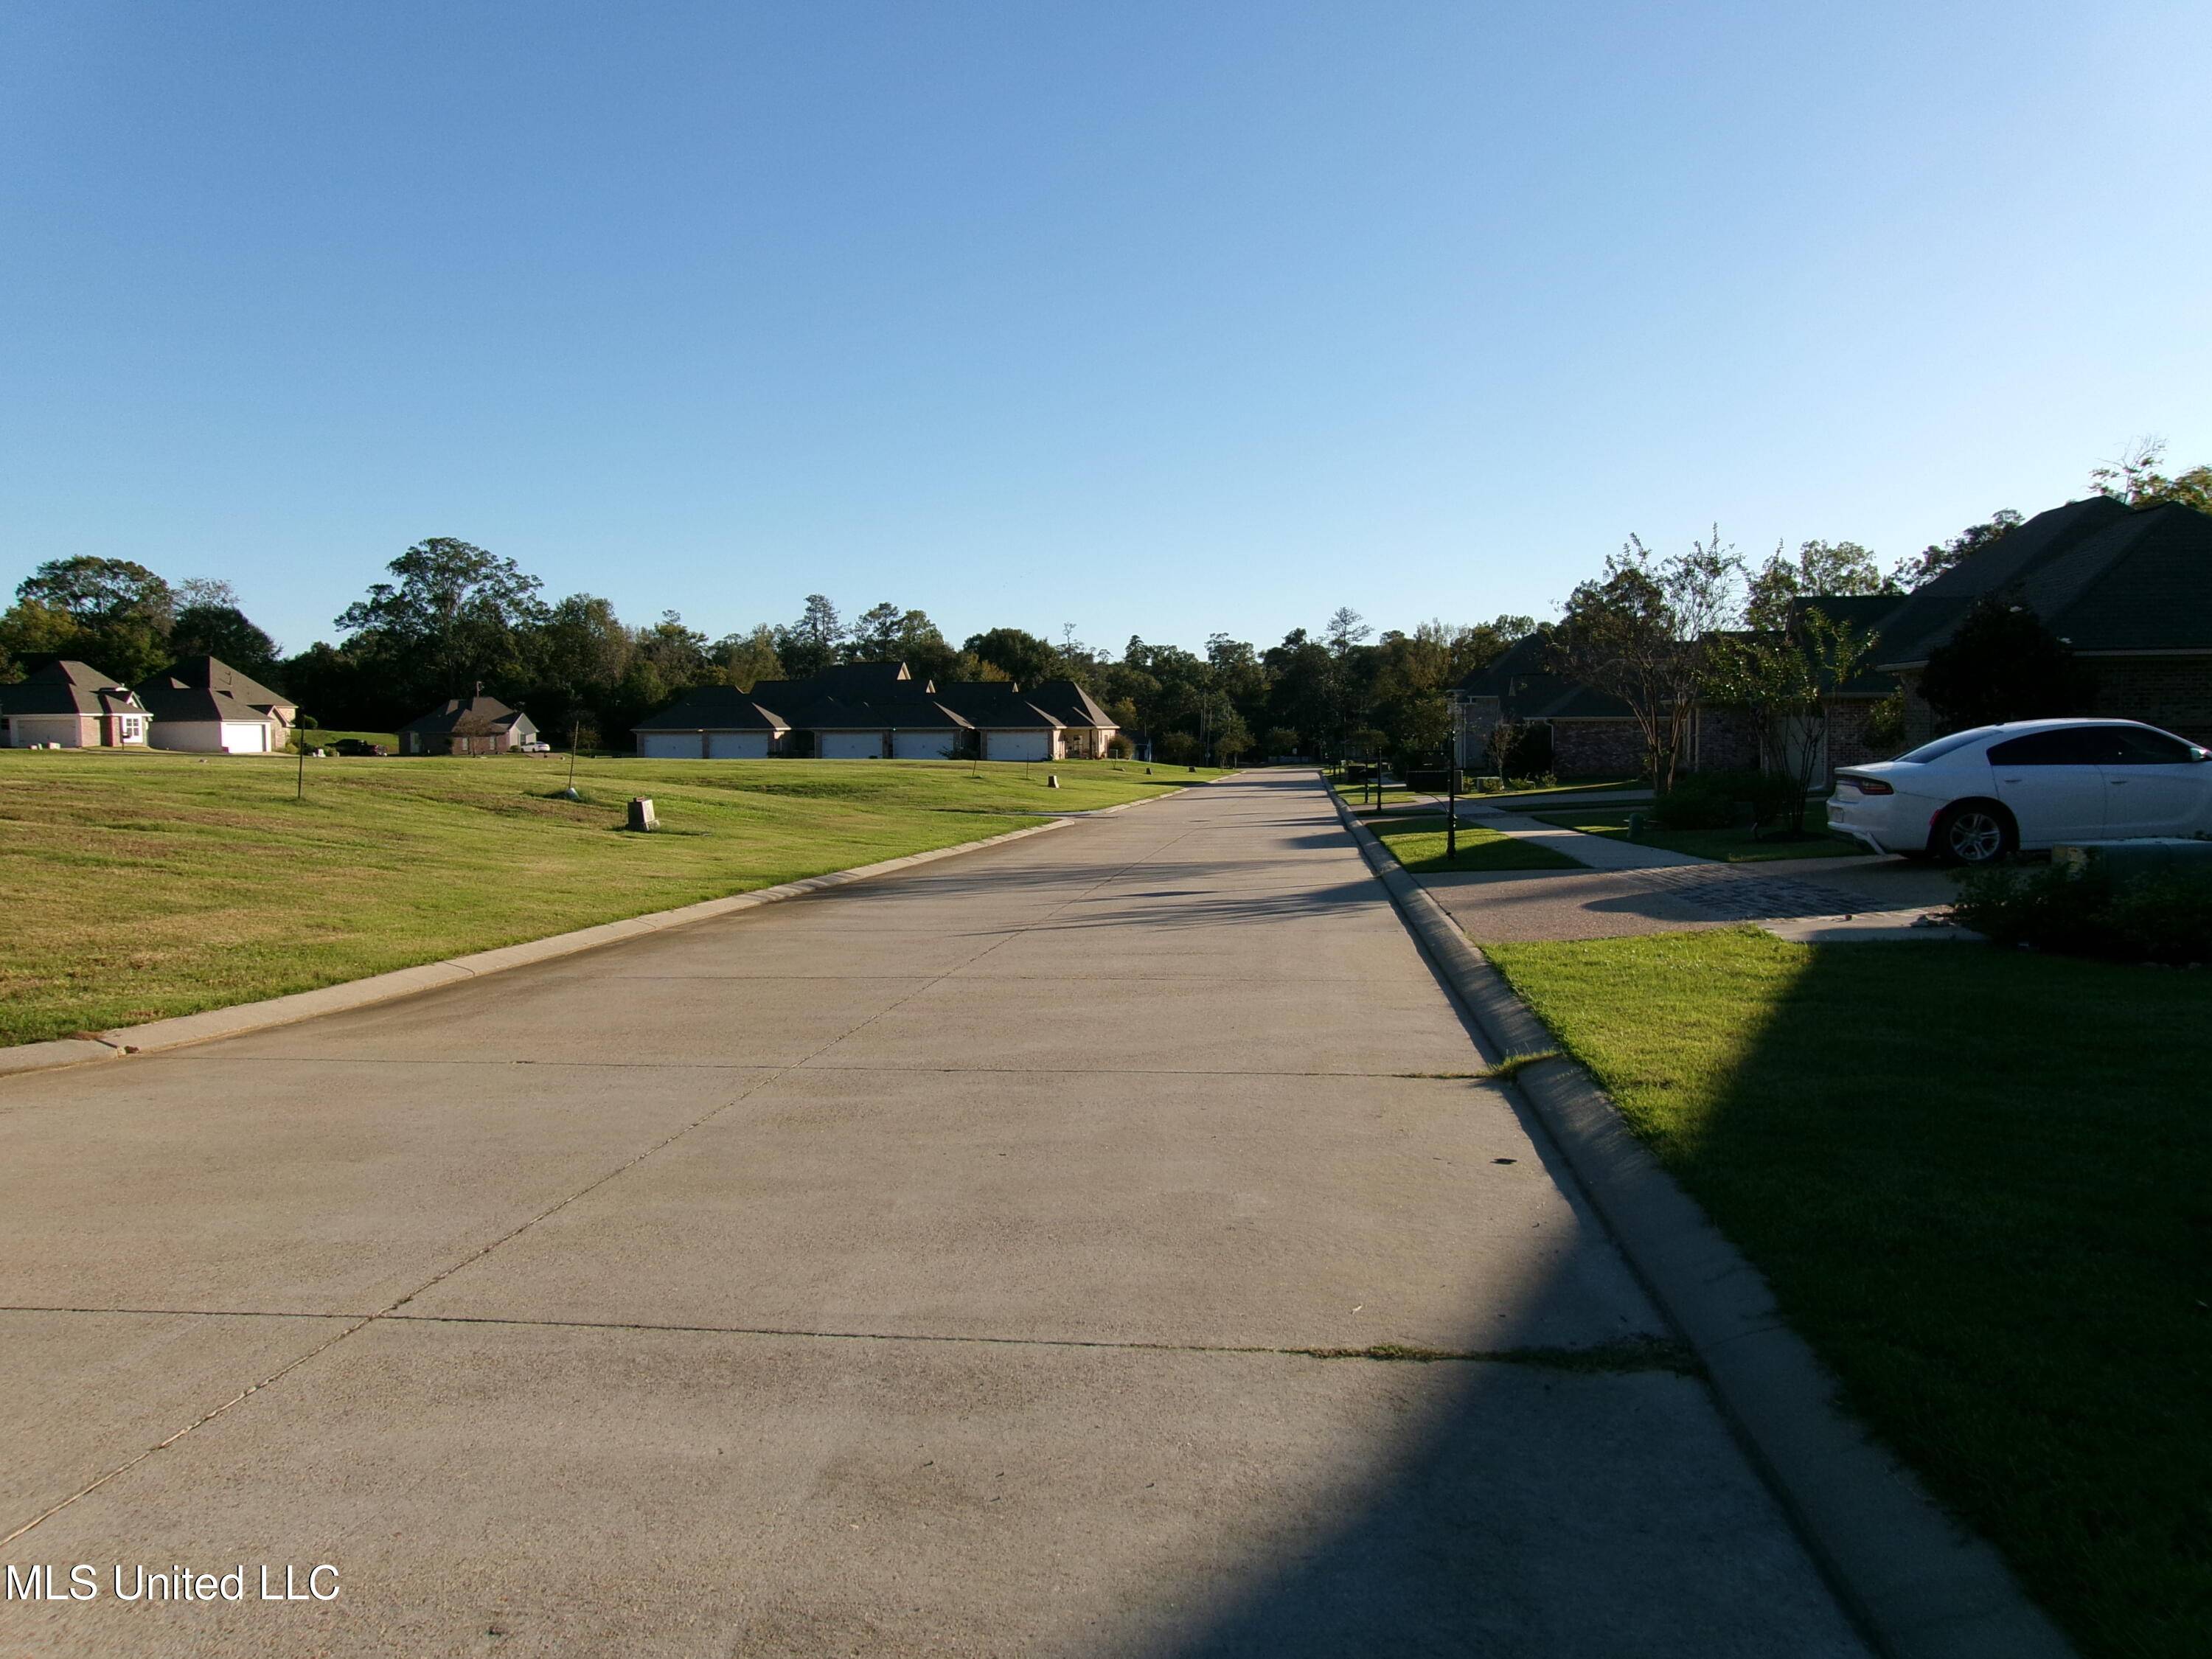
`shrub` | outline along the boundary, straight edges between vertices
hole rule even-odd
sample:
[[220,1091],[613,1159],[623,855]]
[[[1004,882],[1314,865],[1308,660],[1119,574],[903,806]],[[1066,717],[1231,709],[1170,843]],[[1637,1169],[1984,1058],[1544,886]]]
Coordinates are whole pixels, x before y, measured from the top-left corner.
[[1995,867],[1968,872],[1954,912],[1960,922],[2006,947],[2025,945],[2052,952],[2124,961],[2186,963],[2212,961],[2212,872],[2200,869],[2148,871],[2122,879],[2094,865],[2084,870],[2054,865],[2031,868]]
[[1790,816],[1800,791],[1796,780],[1786,776],[1754,771],[1693,773],[1680,778],[1673,789],[1656,800],[1649,814],[1655,826],[1668,830],[1716,830],[1749,823],[1755,828]]
[[1156,756],[1162,762],[1176,764],[1194,763],[1200,757],[1201,748],[1199,738],[1191,733],[1176,732],[1165,734],[1158,738],[1155,746]]

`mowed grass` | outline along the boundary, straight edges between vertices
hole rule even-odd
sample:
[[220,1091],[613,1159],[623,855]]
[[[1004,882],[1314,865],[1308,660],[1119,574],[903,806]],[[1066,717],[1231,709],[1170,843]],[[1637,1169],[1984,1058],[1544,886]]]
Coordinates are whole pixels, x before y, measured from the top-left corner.
[[1457,833],[1457,857],[1447,859],[1446,821],[1443,814],[1371,817],[1364,823],[1403,866],[1414,875],[1457,872],[1511,871],[1582,867],[1570,858],[1541,844],[1523,841],[1492,829],[1462,822]]
[[[1040,821],[1034,814],[1112,806],[1218,775],[1126,763],[979,765],[898,762],[579,762],[580,804],[551,798],[568,781],[568,757],[308,760],[307,799],[294,799],[297,757],[209,757],[158,753],[0,751],[0,1044],[33,1042],[281,994],[986,836]],[[634,836],[623,830],[627,799],[652,795],[664,832]]]
[[[1863,854],[1865,849],[1856,842],[1819,829],[1821,809],[1816,802],[1808,813],[1808,835],[1802,839],[1784,839],[1770,830],[1762,837],[1744,828],[1705,830],[1667,830],[1647,826],[1637,843],[1725,862],[1760,861]],[[1536,815],[1542,823],[1618,840],[1626,840],[1630,811],[1579,810],[1541,812]]]
[[2004,1551],[2026,1585],[2094,1659],[2197,1659],[2212,1629],[2212,1127],[2204,1078],[2212,975],[2065,960],[1953,943],[1801,946],[1749,929],[1484,947],[1571,1051],[1593,1068],[1638,1133],[1770,1279],[1787,1316],[1842,1377],[1848,1405],[1916,1468],[1942,1502]]

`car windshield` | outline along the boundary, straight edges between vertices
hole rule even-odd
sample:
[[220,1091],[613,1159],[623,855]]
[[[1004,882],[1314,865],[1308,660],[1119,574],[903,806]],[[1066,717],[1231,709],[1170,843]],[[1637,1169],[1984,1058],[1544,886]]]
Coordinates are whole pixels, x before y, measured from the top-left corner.
[[1969,732],[1939,738],[1896,757],[1899,763],[1924,764],[1937,759],[1979,739],[1984,733],[1978,732]]

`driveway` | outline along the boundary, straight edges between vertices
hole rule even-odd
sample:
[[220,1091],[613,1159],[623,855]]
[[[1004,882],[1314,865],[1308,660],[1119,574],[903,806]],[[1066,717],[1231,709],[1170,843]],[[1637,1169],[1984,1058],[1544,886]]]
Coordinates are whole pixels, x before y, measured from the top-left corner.
[[[161,1055],[0,1082],[0,1518],[8,1563],[93,1566],[98,1600],[0,1606],[8,1652],[117,1653],[1841,1656],[1863,1652],[1623,1263],[1506,1097],[1310,776],[1266,774],[882,880],[373,1009]],[[329,1563],[334,1601],[118,1602],[112,1571],[283,1572]]]

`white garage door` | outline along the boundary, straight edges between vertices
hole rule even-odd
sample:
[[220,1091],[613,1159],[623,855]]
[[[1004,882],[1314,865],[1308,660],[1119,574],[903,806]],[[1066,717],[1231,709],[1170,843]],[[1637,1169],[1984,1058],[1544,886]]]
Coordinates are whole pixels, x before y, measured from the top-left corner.
[[702,735],[696,732],[659,732],[639,734],[639,751],[641,757],[658,759],[689,759],[702,757]]
[[709,757],[732,759],[758,759],[769,757],[769,738],[766,732],[716,732],[708,734]]
[[1047,731],[1004,731],[989,732],[985,758],[994,761],[1037,761],[1048,759],[1050,753],[1050,732]]
[[829,732],[820,734],[818,757],[827,759],[880,758],[884,735],[878,732]]
[[268,752],[267,727],[257,722],[223,722],[222,726],[222,745],[228,753],[236,754]]
[[898,731],[894,735],[895,756],[902,759],[932,760],[948,758],[948,752],[955,746],[956,732],[951,729],[937,730]]

